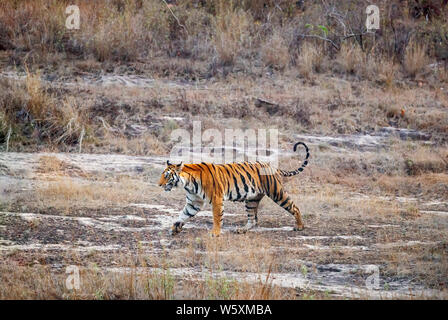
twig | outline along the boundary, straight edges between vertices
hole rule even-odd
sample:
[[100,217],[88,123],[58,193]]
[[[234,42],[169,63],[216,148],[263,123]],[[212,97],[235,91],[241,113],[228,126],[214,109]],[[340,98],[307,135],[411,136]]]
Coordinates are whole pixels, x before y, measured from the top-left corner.
[[184,29],[188,36],[188,32],[186,28],[183,24],[181,24],[179,20],[172,10],[171,9],[167,2],[164,0],[162,0],[165,4],[169,10],[170,12],[177,22],[179,26],[180,26]]
[[11,125],[10,124],[6,139],[6,152],[8,152],[9,148],[9,142],[12,131]]
[[375,32],[371,31],[368,31],[364,32],[356,34],[353,33],[345,36],[341,39],[344,40],[345,40],[352,37],[355,37],[367,35],[375,35]]
[[82,144],[85,133],[84,127],[82,127],[82,130],[80,134],[79,143],[79,153],[81,153],[82,149]]
[[309,35],[301,34],[298,36],[309,38],[315,38],[329,42],[334,48],[338,50],[340,49],[331,39],[322,37],[323,36],[313,35]]

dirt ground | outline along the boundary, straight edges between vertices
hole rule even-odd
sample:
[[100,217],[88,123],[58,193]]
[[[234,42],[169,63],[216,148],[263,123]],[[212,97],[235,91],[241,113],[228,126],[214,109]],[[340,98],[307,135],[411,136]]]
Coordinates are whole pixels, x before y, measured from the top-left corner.
[[[172,238],[167,231],[184,204],[183,190],[165,192],[156,185],[166,158],[136,156],[63,153],[10,153],[0,153],[2,207],[0,211],[0,253],[4,265],[14,266],[15,272],[40,268],[57,279],[53,286],[62,286],[66,266],[75,265],[84,270],[101,270],[102,277],[119,274],[169,273],[175,289],[169,292],[171,298],[198,298],[199,283],[206,284],[201,292],[203,298],[232,298],[239,285],[270,287],[270,298],[306,299],[329,298],[447,298],[448,203],[436,194],[418,197],[384,195],[374,190],[318,183],[310,173],[318,167],[312,163],[307,173],[289,180],[285,185],[304,214],[305,229],[301,232],[293,231],[293,218],[268,199],[263,199],[259,215],[259,227],[243,235],[234,233],[236,227],[245,224],[244,204],[226,202],[222,237],[212,238],[209,234],[212,224],[210,207],[190,220],[180,234]],[[104,293],[82,289],[78,296],[62,288],[69,297],[104,297]],[[314,158],[324,157],[313,144],[312,136],[308,138]],[[344,135],[340,139],[351,139]]]
[[[253,0],[217,1],[102,0],[78,2],[37,0],[1,0],[0,8],[0,299],[448,299],[448,42],[446,1],[375,1],[380,16],[373,15],[371,1],[265,1]],[[258,227],[242,235],[234,231],[247,222],[244,203],[225,202],[222,236],[211,238],[212,218],[210,206],[188,222],[181,233],[173,237],[167,233],[186,202],[182,188],[165,192],[157,184],[167,160],[189,162],[173,152],[178,139],[201,135],[200,150],[184,140],[180,150],[196,156],[213,148],[245,158],[251,150],[240,145],[213,145],[209,132],[224,139],[227,129],[258,133],[277,129],[276,144],[257,145],[257,152],[278,155],[281,170],[296,170],[302,163],[305,151],[291,152],[299,140],[310,146],[309,164],[302,173],[284,181],[285,189],[303,213],[304,231],[293,231],[294,218],[269,199],[262,199]],[[68,6],[79,10],[80,26],[67,23],[78,18],[67,13]]]

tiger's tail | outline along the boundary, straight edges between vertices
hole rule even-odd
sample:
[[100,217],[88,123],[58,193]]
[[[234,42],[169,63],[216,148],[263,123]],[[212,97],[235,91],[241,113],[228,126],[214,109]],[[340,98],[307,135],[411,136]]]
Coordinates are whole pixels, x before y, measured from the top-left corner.
[[287,176],[292,176],[296,175],[304,170],[304,169],[308,164],[308,159],[310,155],[308,146],[305,143],[301,142],[297,142],[294,146],[293,150],[294,152],[297,150],[297,146],[299,145],[303,145],[305,148],[306,152],[306,156],[304,161],[301,166],[296,170],[292,171],[288,171],[280,170],[280,173],[284,176],[289,177]]

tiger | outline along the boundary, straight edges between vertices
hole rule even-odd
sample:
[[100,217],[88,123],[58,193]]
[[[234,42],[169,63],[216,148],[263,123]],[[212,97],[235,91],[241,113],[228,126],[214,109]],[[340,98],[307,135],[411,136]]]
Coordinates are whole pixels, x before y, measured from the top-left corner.
[[304,227],[300,210],[284,189],[280,178],[294,176],[303,171],[308,164],[308,160],[310,155],[308,146],[302,142],[298,142],[292,147],[295,153],[299,144],[305,147],[306,156],[301,166],[292,172],[273,168],[268,163],[258,162],[248,162],[221,164],[206,163],[192,164],[173,164],[167,159],[167,166],[162,173],[159,184],[165,191],[171,191],[173,187],[182,186],[186,192],[186,204],[173,224],[170,230],[171,235],[179,234],[187,220],[195,216],[207,202],[212,205],[213,221],[212,236],[220,236],[223,217],[223,200],[243,202],[244,200],[247,213],[247,222],[245,226],[236,230],[239,233],[245,233],[258,225],[258,209],[260,202],[266,195],[281,207],[294,216],[295,220],[294,231],[302,231]]

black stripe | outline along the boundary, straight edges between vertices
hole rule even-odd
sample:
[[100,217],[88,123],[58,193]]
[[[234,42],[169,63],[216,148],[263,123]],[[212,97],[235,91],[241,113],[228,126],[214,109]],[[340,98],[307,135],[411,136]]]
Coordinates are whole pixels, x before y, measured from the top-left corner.
[[241,194],[240,194],[238,185],[236,177],[235,176],[233,177],[236,193],[237,191],[237,198],[234,200],[239,200],[241,198]]
[[280,206],[283,207],[287,204],[290,199],[291,198],[287,197],[286,200],[281,203]]
[[277,199],[277,181],[274,177],[273,179],[274,183],[274,187],[273,200],[276,201],[277,201],[278,197]]
[[270,194],[270,175],[266,175],[265,178],[266,176],[266,193],[269,194]]
[[209,166],[204,162],[200,163],[203,164],[208,170],[209,171],[212,178],[213,184],[213,189],[215,189],[215,179],[213,174]]
[[187,216],[192,217],[194,217],[194,214],[190,214],[188,211],[188,209],[185,209],[184,212]]
[[193,176],[192,180],[193,178],[193,184],[195,188],[195,192],[197,195],[198,191],[198,184]]
[[187,206],[190,206],[193,210],[197,211],[201,210],[193,205],[194,204],[189,203],[188,202]]
[[249,188],[247,184],[246,185],[246,180],[243,175],[242,177],[241,175],[241,179],[244,187],[245,192],[248,193]]

